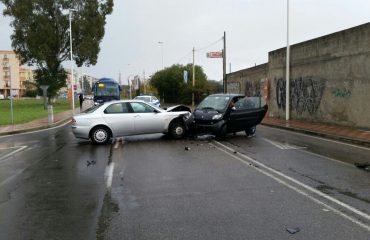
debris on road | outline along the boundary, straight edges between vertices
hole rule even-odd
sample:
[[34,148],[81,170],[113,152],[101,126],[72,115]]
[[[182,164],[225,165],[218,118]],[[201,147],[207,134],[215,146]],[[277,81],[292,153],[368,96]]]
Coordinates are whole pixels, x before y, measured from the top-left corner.
[[87,160],[87,167],[89,167],[91,165],[95,165],[96,163],[96,161],[94,160],[91,161]]
[[295,228],[286,228],[286,231],[290,233],[290,234],[294,234],[299,232],[300,230],[301,229],[297,227]]
[[191,150],[190,149],[190,148],[186,146],[185,149],[187,151]]
[[366,171],[370,171],[370,164],[368,163],[354,163],[354,165],[358,168],[362,169]]

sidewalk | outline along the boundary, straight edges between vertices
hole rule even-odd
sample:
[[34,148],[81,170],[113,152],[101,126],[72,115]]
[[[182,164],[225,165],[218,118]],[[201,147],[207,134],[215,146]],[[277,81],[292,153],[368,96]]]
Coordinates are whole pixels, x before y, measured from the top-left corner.
[[[49,124],[48,119],[48,117],[43,118],[32,121],[27,123],[10,125],[0,125],[0,136],[5,135],[9,135],[27,132],[39,130],[53,127],[61,125],[69,121],[71,121],[73,115],[71,110],[63,112],[55,114],[54,115],[54,122]],[[83,105],[83,110],[84,110],[92,106],[92,104],[86,101],[85,101]],[[74,109],[74,114],[76,114],[80,113],[80,109],[78,107]]]
[[308,134],[315,135],[336,140],[348,142],[361,145],[370,146],[370,130],[363,130],[354,128],[335,125],[330,124],[310,122],[299,120],[289,120],[287,121],[284,119],[274,117],[270,117],[266,116],[262,122],[263,125],[275,127],[290,130]]
[[[27,132],[49,128],[57,126],[67,122],[71,120],[72,116],[72,110],[68,111],[55,114],[54,115],[54,122],[50,124],[48,122],[48,117],[40,119],[34,120],[34,121],[22,124],[6,125],[4,125],[0,126],[0,136],[3,135],[9,135]],[[79,110],[75,109],[76,114],[80,112]]]
[[[274,118],[266,116],[262,122],[263,125],[275,127],[289,130],[304,133],[323,137],[352,143],[361,145],[370,146],[370,131],[334,125],[329,124],[309,122],[300,120],[287,120],[279,118]],[[48,128],[60,125],[71,120],[72,116],[72,110],[60,113],[54,115],[54,122],[50,125],[47,118],[38,119],[28,123],[3,126],[0,126],[0,135],[8,135],[26,132]],[[77,108],[75,110],[75,114],[79,113],[81,109]]]

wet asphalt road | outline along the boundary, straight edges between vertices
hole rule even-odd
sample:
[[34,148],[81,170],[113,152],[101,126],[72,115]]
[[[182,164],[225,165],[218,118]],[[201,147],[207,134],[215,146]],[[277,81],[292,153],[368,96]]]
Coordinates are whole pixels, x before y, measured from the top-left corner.
[[[256,138],[247,138],[243,133],[228,136],[227,140],[219,143],[204,137],[196,139],[172,140],[165,139],[161,134],[128,137],[104,146],[96,146],[87,141],[76,140],[70,130],[70,125],[51,130],[0,138],[0,239],[370,239],[370,173],[354,167],[353,162],[370,162],[370,149],[271,128],[258,126]],[[299,230],[292,235],[287,230]]]

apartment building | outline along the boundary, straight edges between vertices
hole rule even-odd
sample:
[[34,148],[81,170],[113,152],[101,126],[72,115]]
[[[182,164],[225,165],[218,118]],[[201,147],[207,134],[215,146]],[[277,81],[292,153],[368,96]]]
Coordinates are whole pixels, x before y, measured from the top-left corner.
[[20,91],[21,87],[20,80],[20,62],[16,55],[13,51],[0,51],[0,65],[1,63],[0,70],[0,94],[6,97],[10,96],[10,91],[12,88],[12,94],[15,96],[19,96]]

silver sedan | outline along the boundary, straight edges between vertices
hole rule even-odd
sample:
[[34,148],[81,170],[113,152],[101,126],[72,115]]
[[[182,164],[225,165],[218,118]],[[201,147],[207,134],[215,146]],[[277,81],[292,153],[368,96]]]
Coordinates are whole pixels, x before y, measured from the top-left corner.
[[91,139],[94,144],[105,144],[112,138],[122,136],[156,133],[162,133],[167,134],[176,139],[184,137],[186,130],[185,120],[190,117],[190,112],[186,111],[180,111],[176,112],[172,111],[167,111],[140,100],[123,100],[119,101],[114,101],[95,106],[78,115],[74,116],[72,120],[72,130],[76,138]]

